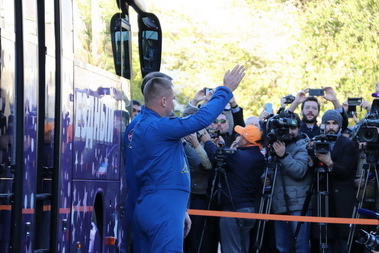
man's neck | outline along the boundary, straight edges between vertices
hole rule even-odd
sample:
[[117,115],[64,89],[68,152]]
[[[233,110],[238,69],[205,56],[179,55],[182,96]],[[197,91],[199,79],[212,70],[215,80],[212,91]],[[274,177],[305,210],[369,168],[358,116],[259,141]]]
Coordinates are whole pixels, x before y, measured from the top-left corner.
[[314,122],[312,123],[310,123],[306,122],[306,126],[309,128],[313,128],[315,124]]

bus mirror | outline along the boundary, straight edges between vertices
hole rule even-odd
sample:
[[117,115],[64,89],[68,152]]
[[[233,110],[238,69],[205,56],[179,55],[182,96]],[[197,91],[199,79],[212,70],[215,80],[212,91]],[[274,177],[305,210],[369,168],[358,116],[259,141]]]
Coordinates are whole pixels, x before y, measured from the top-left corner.
[[155,15],[151,13],[141,13],[138,15],[139,35],[139,48],[140,62],[142,74],[143,77],[150,72],[159,71],[161,62],[162,40],[162,33],[159,21]]
[[115,70],[117,75],[122,76],[130,80],[131,74],[131,70],[130,47],[130,26],[127,19],[125,14],[117,13],[112,17],[110,26],[112,47]]

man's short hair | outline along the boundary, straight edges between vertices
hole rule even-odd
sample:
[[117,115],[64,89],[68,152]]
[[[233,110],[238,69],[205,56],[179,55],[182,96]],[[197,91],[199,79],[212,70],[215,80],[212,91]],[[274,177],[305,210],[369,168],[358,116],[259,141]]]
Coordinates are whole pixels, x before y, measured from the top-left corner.
[[317,98],[313,96],[308,96],[302,104],[301,106],[301,110],[303,110],[304,106],[305,103],[309,101],[312,101],[317,103],[318,107],[318,111],[320,111],[320,104]]
[[141,103],[137,100],[133,100],[133,105],[141,106]]
[[147,104],[151,101],[155,100],[168,95],[167,93],[171,91],[173,86],[171,81],[165,78],[160,77],[156,77],[151,79],[145,84],[143,95],[144,93],[145,104]]
[[147,82],[151,80],[153,78],[159,77],[162,78],[168,79],[170,81],[174,80],[168,75],[161,72],[152,72],[148,74],[144,77],[144,78],[141,84],[141,91],[143,95],[144,93],[144,87],[146,86]]

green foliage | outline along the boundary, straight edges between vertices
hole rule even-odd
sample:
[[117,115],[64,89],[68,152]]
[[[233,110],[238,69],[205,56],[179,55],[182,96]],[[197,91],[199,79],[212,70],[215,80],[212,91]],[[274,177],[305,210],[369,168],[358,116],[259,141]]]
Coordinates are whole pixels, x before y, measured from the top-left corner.
[[[222,84],[222,79],[226,70],[233,68],[235,64],[243,64],[247,69],[245,78],[235,93],[236,100],[244,109],[245,117],[259,114],[264,104],[271,101],[278,110],[281,97],[288,94],[296,95],[298,91],[307,88],[317,88],[331,86],[336,90],[341,103],[349,97],[363,96],[366,100],[371,100],[370,94],[374,91],[374,83],[379,81],[378,60],[379,48],[379,2],[375,0],[295,0],[291,1],[277,0],[266,1],[256,0],[234,0],[227,3],[228,13],[234,17],[227,24],[223,23],[225,12],[217,16],[219,24],[216,29],[208,30],[212,27],[211,19],[194,19],[191,11],[160,9],[157,4],[153,11],[160,19],[164,30],[163,69],[176,72],[175,86],[178,92],[178,101],[184,104],[191,99],[197,90],[206,87],[214,87]],[[330,103],[323,105],[322,110],[331,108]]]

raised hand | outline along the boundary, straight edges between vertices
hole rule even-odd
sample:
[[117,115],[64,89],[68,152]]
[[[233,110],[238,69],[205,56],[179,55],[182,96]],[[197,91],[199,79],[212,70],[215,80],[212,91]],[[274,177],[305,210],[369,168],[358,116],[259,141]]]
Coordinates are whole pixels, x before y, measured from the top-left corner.
[[242,79],[244,78],[245,74],[245,70],[244,66],[236,65],[232,71],[228,70],[225,74],[223,82],[224,86],[228,87],[230,90],[234,91],[239,85]]

